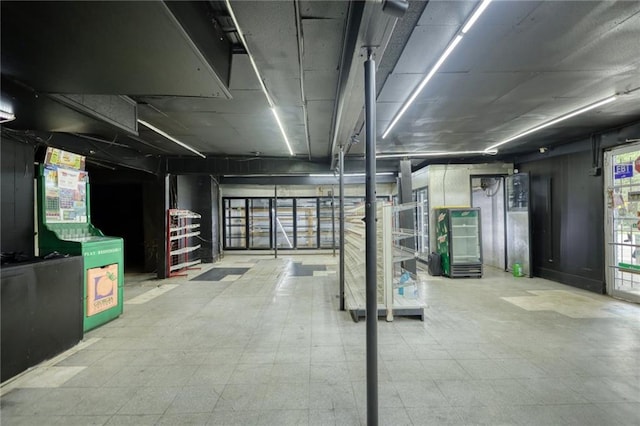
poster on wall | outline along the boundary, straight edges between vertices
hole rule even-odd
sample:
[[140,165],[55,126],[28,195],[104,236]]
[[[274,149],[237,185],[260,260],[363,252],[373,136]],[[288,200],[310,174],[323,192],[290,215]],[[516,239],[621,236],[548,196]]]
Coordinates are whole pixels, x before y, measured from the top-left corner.
[[105,266],[87,269],[87,280],[86,285],[87,303],[86,316],[89,317],[114,307],[118,304],[118,263]]
[[56,148],[48,147],[46,151],[45,158],[45,164],[49,165],[60,166],[68,169],[83,170],[85,169],[85,156],[80,155],[61,150]]
[[56,166],[49,165],[44,168],[45,214],[46,223],[67,223],[71,222],[80,223],[85,223],[88,221],[87,214],[87,201],[86,196],[87,174],[85,171],[74,170]]

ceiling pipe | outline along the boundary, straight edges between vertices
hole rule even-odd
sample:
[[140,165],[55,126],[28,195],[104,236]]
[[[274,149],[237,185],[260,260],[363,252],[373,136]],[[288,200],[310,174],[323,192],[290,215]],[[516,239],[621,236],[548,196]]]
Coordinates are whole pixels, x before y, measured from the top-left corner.
[[333,157],[330,169],[334,169],[335,165],[335,160],[333,156],[336,147],[341,118],[344,106],[346,94],[346,88],[348,80],[348,75],[353,59],[353,53],[357,45],[359,30],[363,15],[364,9],[364,2],[351,2],[349,3],[342,48],[338,80],[334,104],[332,122],[332,141],[329,154]]
[[304,42],[300,11],[300,4],[299,0],[294,0],[294,10],[295,16],[297,37],[298,53],[298,59],[300,78],[301,99],[303,111],[303,117],[305,132],[306,143],[308,151],[308,159],[311,160],[312,158],[309,129],[308,120],[307,101],[305,91],[303,59],[304,55]]

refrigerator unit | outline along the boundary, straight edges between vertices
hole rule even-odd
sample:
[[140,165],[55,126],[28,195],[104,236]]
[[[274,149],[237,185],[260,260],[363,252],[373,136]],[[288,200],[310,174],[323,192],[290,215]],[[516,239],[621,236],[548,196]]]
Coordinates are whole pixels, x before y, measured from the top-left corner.
[[436,226],[436,243],[437,251],[441,257],[442,267],[444,275],[454,278],[459,277],[481,277],[483,272],[482,263],[482,251],[480,221],[480,210],[476,208],[439,208],[435,210]]

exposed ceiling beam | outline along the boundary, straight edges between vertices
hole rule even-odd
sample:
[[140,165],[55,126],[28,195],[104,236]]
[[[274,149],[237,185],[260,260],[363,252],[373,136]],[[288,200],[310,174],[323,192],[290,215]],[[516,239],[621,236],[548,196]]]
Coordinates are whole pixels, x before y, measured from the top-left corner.
[[[197,174],[230,175],[303,175],[323,173],[330,173],[328,162],[306,161],[300,159],[283,157],[270,158],[262,157],[209,157],[205,159],[191,158],[168,158],[168,172],[174,174]],[[356,173],[364,171],[364,158],[345,160],[345,173]],[[398,164],[397,159],[387,161],[378,161],[378,172],[397,172]]]

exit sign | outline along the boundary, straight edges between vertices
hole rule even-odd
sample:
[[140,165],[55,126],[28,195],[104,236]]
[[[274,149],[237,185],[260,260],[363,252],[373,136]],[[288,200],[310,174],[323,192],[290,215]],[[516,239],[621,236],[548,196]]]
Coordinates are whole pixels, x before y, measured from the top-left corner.
[[631,164],[620,164],[612,166],[614,167],[614,177],[615,179],[619,179],[633,177],[633,165]]

